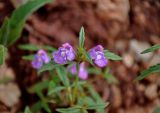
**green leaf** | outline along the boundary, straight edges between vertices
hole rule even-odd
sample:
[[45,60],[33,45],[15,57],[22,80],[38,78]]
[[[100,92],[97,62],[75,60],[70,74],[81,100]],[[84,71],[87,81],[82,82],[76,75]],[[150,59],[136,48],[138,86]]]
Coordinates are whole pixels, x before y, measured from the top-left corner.
[[101,109],[105,109],[108,105],[108,103],[101,103],[99,104],[93,104],[88,106],[87,109],[93,110],[96,109],[94,110]]
[[41,109],[42,108],[41,101],[39,101],[35,103],[32,107],[32,109],[33,113],[39,113],[39,112]]
[[29,61],[33,60],[35,55],[25,55],[27,56],[23,56],[22,59],[27,60],[31,60]]
[[160,49],[160,44],[156,44],[158,45],[155,45],[147,49],[140,53],[143,54],[155,51],[156,50]]
[[141,73],[135,80],[141,80],[153,73],[160,72],[160,64],[158,64],[150,67],[146,70]]
[[4,63],[7,51],[7,48],[2,45],[0,45],[0,65],[2,65]]
[[151,113],[160,113],[160,107],[158,107]]
[[107,50],[104,51],[106,57],[108,58],[106,59],[115,60],[121,60],[123,59],[119,56]]
[[[108,102],[106,103],[102,100],[100,96],[94,89],[91,85],[88,85],[87,87],[91,95],[96,101],[97,104],[100,104],[105,105],[103,104],[107,105],[104,107],[107,107],[109,103]],[[105,113],[105,109],[103,108],[99,108],[95,110],[99,113]]]
[[59,112],[62,113],[79,113],[80,109],[76,107],[71,107],[69,108],[59,108],[55,110]]
[[56,69],[58,75],[60,79],[64,85],[64,86],[68,87],[70,83],[69,82],[69,78],[68,80],[66,69],[62,66]]
[[117,84],[119,83],[118,79],[111,74],[109,72],[109,68],[106,68],[106,69],[103,75],[104,77],[104,78],[109,82],[107,83],[114,84],[112,83]]
[[100,69],[96,68],[88,68],[88,73],[91,74],[100,75],[102,73]]
[[90,53],[87,53],[86,49],[84,52],[86,58],[86,62],[87,60],[90,64],[94,65],[92,60],[89,54]]
[[26,107],[25,108],[24,113],[31,113],[31,112],[28,106]]
[[65,89],[65,87],[63,86],[58,86],[54,88],[49,90],[48,93],[48,95],[50,95],[54,93],[59,92]]
[[81,27],[79,35],[79,46],[83,48],[84,47],[85,37],[84,27]]
[[54,47],[50,46],[46,45],[48,46],[39,45],[29,44],[22,44],[18,46],[20,49],[25,50],[33,51],[37,51],[41,49],[47,50],[52,52],[56,50]]
[[53,47],[48,45],[46,45],[42,46],[43,49],[53,52],[57,50],[57,49]]
[[46,64],[43,65],[41,69],[38,70],[38,74],[39,74],[45,71],[49,71],[54,69],[60,66],[61,65],[54,63],[52,60],[50,63]]
[[23,45],[19,45],[18,47],[23,50],[38,51],[40,48],[41,50],[41,47],[37,45],[29,44],[21,44]]
[[0,30],[0,44],[4,45],[5,46],[6,46],[9,33],[10,29],[9,28],[9,20],[7,17],[4,21],[2,26]]
[[[3,26],[2,26],[1,30],[5,31],[9,31],[7,37],[4,39],[7,39],[7,43],[5,44],[9,45],[13,44],[20,36],[26,20],[29,15],[31,15],[31,14],[42,6],[52,1],[53,0],[34,0],[30,1],[23,5],[19,7],[12,13],[11,17],[8,21],[9,25],[6,25],[9,27]],[[0,39],[4,38],[4,37],[0,37]],[[5,32],[4,34],[6,34]],[[4,36],[3,34],[2,36]],[[0,35],[1,36],[1,33]]]
[[41,91],[38,91],[37,94],[41,100],[41,106],[47,113],[51,113],[51,111],[48,104],[47,105],[47,101],[45,97]]
[[49,82],[50,81],[44,81],[37,83],[30,88],[29,87],[29,92],[32,93],[38,92],[43,90],[47,88],[48,88]]

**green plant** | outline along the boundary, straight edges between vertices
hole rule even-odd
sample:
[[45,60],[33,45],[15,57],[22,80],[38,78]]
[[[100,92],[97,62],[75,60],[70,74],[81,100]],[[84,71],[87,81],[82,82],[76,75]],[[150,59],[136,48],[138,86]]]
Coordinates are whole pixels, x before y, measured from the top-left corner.
[[5,56],[7,51],[7,47],[13,44],[20,36],[26,21],[28,16],[32,14],[35,11],[44,5],[51,2],[53,0],[31,0],[33,1],[29,1],[25,4],[21,6],[16,9],[15,9],[10,18],[5,18],[5,19],[2,26],[1,25],[0,32],[0,65],[2,65],[5,59]]
[[[160,64],[156,64],[150,67],[146,70],[145,70],[142,72],[141,73],[136,79],[137,80],[141,80],[153,73],[159,73],[160,71]],[[160,49],[160,44],[156,44],[158,45],[155,45],[143,51],[141,54],[144,54],[155,51],[159,49]]]
[[[37,71],[39,76],[44,73],[48,72],[49,76],[47,80],[43,80],[31,87],[28,91],[31,93],[36,93],[40,100],[31,107],[32,113],[38,113],[42,109],[49,113],[51,113],[50,105],[56,106],[56,111],[63,113],[88,113],[88,110],[93,110],[99,113],[105,113],[105,109],[108,105],[108,102],[104,102],[101,98],[99,94],[95,91],[93,85],[92,87],[92,82],[86,80],[90,77],[87,75],[92,73],[95,74],[95,70],[102,78],[109,80],[111,82],[117,82],[116,78],[109,79],[113,76],[109,72],[109,68],[106,68],[104,71],[100,68],[105,68],[109,59],[114,60],[121,60],[121,57],[107,50],[103,50],[103,46],[99,45],[91,49],[87,52],[86,48],[84,47],[85,41],[85,35],[84,28],[82,27],[79,34],[79,46],[76,47],[76,51],[74,51],[73,47],[68,43],[63,44],[58,50],[52,47],[48,46],[39,46],[28,44],[21,45],[18,47],[24,50],[38,51],[36,55],[32,55],[32,57],[28,56],[22,57],[32,61],[32,65]],[[85,63],[91,64],[89,65],[92,67],[87,70]],[[47,88],[47,94],[43,93]],[[45,50],[49,50],[48,54]]]

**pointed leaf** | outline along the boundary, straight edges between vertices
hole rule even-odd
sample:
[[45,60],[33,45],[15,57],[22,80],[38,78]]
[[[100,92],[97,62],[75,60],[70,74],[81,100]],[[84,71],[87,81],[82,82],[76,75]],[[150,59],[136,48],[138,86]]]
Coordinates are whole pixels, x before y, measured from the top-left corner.
[[59,108],[55,110],[59,112],[62,113],[79,113],[80,109],[75,107],[71,107],[69,108]]
[[0,45],[0,65],[2,65],[4,63],[7,51],[7,48],[2,45]]
[[31,54],[33,55],[27,55],[22,57],[23,60],[28,60],[32,61],[33,60],[35,55]]
[[85,37],[84,27],[81,27],[79,35],[79,46],[83,48],[84,47]]
[[114,60],[121,60],[123,59],[119,56],[107,50],[104,51],[104,52],[107,59]]
[[57,73],[60,79],[64,85],[64,86],[68,87],[70,83],[69,82],[69,78],[68,80],[66,69],[62,66],[56,69],[57,71]]
[[43,72],[52,70],[60,66],[61,65],[54,63],[52,60],[50,63],[46,64],[43,65],[42,68],[38,70],[38,74],[42,73]]
[[153,73],[160,72],[160,64],[155,65],[150,67],[146,70],[141,73],[136,79],[137,80],[141,80]]
[[13,43],[19,38],[23,28],[26,20],[29,15],[31,15],[31,14],[42,6],[46,4],[47,3],[51,2],[53,0],[32,0],[21,6],[16,9],[11,16],[11,18],[9,20],[9,29],[10,31],[8,37],[7,44],[10,45]]
[[160,44],[156,44],[158,45],[155,45],[147,49],[140,53],[143,54],[155,51],[156,50],[160,49]]
[[27,106],[24,111],[24,113],[31,113],[31,112],[28,106]]
[[0,44],[4,45],[5,46],[6,46],[8,38],[8,36],[10,31],[9,26],[9,20],[7,17],[4,21],[2,26],[0,30]]

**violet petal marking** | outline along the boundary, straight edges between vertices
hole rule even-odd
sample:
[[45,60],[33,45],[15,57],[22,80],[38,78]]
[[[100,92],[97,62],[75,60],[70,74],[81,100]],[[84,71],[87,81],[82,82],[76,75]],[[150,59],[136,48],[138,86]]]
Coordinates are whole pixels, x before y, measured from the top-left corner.
[[108,61],[107,60],[105,56],[103,51],[103,47],[101,45],[97,45],[97,46],[92,48],[92,49],[89,50],[89,54],[91,58],[97,66],[101,67],[105,67],[106,66]]
[[63,46],[59,48],[58,51],[57,51],[53,53],[54,61],[59,64],[64,64],[68,62],[66,61],[71,61],[75,59],[75,52],[73,48],[69,43],[66,43],[62,45]]

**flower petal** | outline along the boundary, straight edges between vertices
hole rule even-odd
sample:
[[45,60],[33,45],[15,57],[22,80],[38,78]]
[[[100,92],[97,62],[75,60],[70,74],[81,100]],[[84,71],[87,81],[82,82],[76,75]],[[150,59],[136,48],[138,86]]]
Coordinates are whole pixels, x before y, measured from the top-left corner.
[[80,79],[85,80],[88,78],[88,73],[85,67],[84,62],[80,64],[80,67],[78,75]]
[[97,66],[101,67],[105,67],[106,66],[108,61],[107,60],[106,58],[101,58],[103,59],[96,59],[94,62]]
[[65,64],[66,63],[66,59],[65,58],[61,56],[61,53],[59,49],[58,51],[54,52],[53,55],[54,61],[59,64]]
[[32,67],[36,69],[40,69],[42,67],[43,63],[44,62],[40,59],[41,58],[36,55],[33,61],[32,62]]

